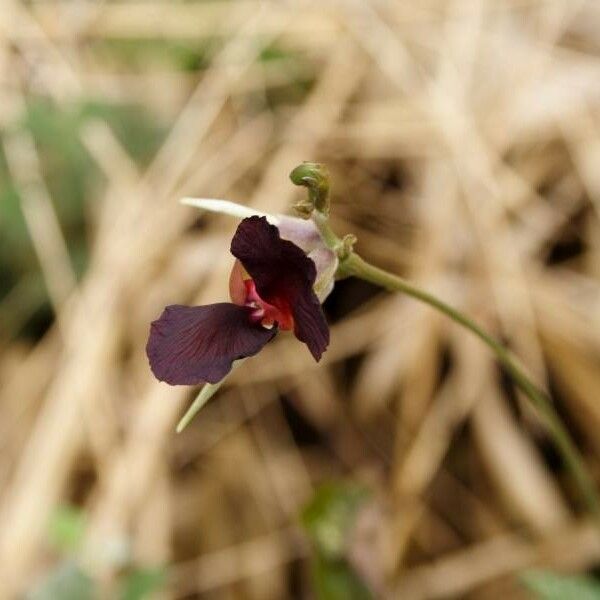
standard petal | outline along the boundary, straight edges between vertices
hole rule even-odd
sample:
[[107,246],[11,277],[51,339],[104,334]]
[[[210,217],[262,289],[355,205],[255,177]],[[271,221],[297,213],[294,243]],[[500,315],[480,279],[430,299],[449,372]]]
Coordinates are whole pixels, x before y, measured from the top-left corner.
[[152,371],[157,378],[172,385],[194,385],[205,382],[214,383],[219,381],[230,371],[233,361],[256,354],[272,339],[276,332],[276,328],[269,330],[259,325],[250,323],[247,309],[230,303],[219,303],[205,306],[192,307],[177,305],[167,306],[158,320],[152,323],[146,350]]
[[285,305],[291,312],[294,318],[296,336],[308,346],[315,359],[319,360],[329,341],[329,330],[319,301],[313,289],[316,277],[315,263],[295,244],[281,238],[277,227],[270,225],[264,217],[250,217],[241,222],[232,240],[231,251],[234,256],[239,259],[254,282],[261,298],[279,308]]

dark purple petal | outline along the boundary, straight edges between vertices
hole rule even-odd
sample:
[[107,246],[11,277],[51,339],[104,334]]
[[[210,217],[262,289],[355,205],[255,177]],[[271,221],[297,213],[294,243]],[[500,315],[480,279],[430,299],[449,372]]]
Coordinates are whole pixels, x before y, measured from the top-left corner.
[[313,289],[316,276],[316,268],[314,262],[295,244],[281,238],[277,227],[270,225],[264,217],[250,217],[241,222],[232,240],[231,251],[234,256],[239,259],[250,276],[254,280],[258,293],[262,299],[279,307],[286,303],[294,318],[296,336],[307,345],[315,359],[319,360],[329,342],[329,330],[319,301]]
[[311,296],[303,295],[299,295],[293,305],[293,313],[295,325],[294,330],[296,337],[307,345],[315,360],[319,361],[323,353],[329,344],[329,328],[321,307],[320,301],[313,292]]
[[193,385],[205,382],[214,383],[219,381],[230,371],[233,361],[256,354],[272,339],[276,332],[276,327],[270,330],[249,321],[248,309],[229,303],[220,303],[204,306],[192,307],[177,305],[167,306],[158,320],[152,323],[146,350],[152,371],[157,378],[172,385]]
[[338,260],[336,254],[325,245],[317,228],[312,220],[302,219],[285,215],[277,215],[277,228],[281,237],[290,241],[302,249],[315,264],[317,273],[316,282],[313,287],[322,304],[333,288],[335,275],[338,267]]

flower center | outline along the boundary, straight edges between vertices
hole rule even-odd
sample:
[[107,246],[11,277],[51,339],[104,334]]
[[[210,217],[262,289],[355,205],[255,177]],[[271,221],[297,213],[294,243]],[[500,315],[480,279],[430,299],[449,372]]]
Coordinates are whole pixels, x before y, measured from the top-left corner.
[[251,279],[245,279],[244,283],[246,294],[245,306],[250,309],[250,320],[255,323],[260,322],[263,327],[270,329],[276,323],[281,330],[292,330],[294,327],[294,319],[289,305],[285,300],[275,297],[270,299],[271,303],[267,302],[260,297],[256,289],[255,282]]

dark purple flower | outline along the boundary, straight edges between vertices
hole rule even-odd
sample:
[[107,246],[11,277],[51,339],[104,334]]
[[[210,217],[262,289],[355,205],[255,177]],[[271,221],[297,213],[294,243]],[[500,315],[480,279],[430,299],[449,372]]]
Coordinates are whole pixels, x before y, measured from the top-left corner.
[[146,350],[152,371],[157,378],[172,385],[180,384],[191,385],[207,382],[216,384],[230,371],[233,361],[256,354],[274,337],[278,330],[292,330],[298,339],[307,345],[317,362],[329,344],[329,330],[318,298],[313,289],[317,273],[315,263],[293,242],[281,238],[279,230],[263,217],[248,217],[241,222],[232,240],[231,251],[236,258],[230,279],[230,295],[233,302],[194,307],[175,305],[166,307],[160,318],[152,323]]

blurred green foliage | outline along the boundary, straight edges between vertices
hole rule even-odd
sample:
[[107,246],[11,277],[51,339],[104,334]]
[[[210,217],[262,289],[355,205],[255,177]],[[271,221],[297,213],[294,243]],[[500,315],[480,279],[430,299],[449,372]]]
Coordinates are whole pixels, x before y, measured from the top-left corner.
[[147,68],[149,61],[179,71],[194,71],[206,68],[209,65],[214,46],[214,40],[204,38],[198,41],[185,41],[169,39],[135,38],[106,38],[94,41],[92,49],[101,59],[115,61],[122,67],[133,69]]
[[[163,38],[106,38],[93,41],[91,48],[98,58],[111,61],[123,68],[132,69],[147,69],[150,62],[181,72],[188,72],[200,71],[208,68],[215,52],[220,46],[220,42],[217,37],[197,40],[179,40]],[[263,63],[281,60],[294,60],[298,62],[301,58],[299,52],[287,49],[278,44],[269,44],[259,54],[258,60]]]
[[329,559],[338,559],[344,557],[347,536],[353,525],[357,511],[368,497],[368,492],[364,487],[351,483],[328,483],[321,486],[317,491],[311,501],[305,508],[301,517],[304,526],[315,546],[323,556]]
[[74,552],[78,549],[84,535],[87,523],[85,515],[79,508],[68,505],[62,505],[57,508],[51,517],[48,528],[48,535],[50,543],[58,550],[64,553]]
[[314,591],[319,600],[368,600],[372,596],[346,559],[348,537],[352,530],[359,509],[369,497],[368,489],[353,483],[327,483],[319,488],[311,501],[302,512],[301,521],[311,540],[314,548],[314,555],[312,567]]
[[338,560],[334,561],[325,559],[317,554],[313,561],[312,572],[313,585],[316,596],[319,600],[370,600],[372,595],[346,561]]
[[[130,155],[142,166],[148,163],[157,150],[166,132],[166,128],[161,126],[142,108],[90,100],[60,107],[46,98],[29,98],[22,120],[13,125],[13,130],[25,130],[33,136],[40,158],[43,177],[51,195],[68,247],[73,268],[79,276],[84,272],[88,261],[88,247],[86,219],[89,215],[86,204],[92,198],[97,198],[102,177],[98,169],[85,150],[80,138],[81,130],[89,120],[100,119],[109,125]],[[47,295],[39,267],[20,207],[19,193],[11,180],[3,148],[0,144],[0,303],[0,339],[6,339],[23,332],[35,338],[41,334],[51,316]],[[7,131],[0,131],[0,137],[6,136]]]
[[[84,537],[87,521],[85,513],[75,506],[62,505],[56,509],[50,519],[48,529],[48,537],[51,544],[63,558],[26,596],[26,600],[95,600],[101,597],[99,586],[82,568],[77,558],[77,551]],[[166,578],[166,570],[159,567],[149,568],[135,565],[128,562],[121,566],[123,571],[116,583],[116,593],[119,600],[144,600],[160,589],[164,585]]]
[[143,600],[163,586],[165,582],[165,570],[158,568],[154,569],[138,569],[133,571],[124,581],[122,585],[121,600]]
[[[74,562],[69,559],[61,563],[46,576],[35,589],[26,596],[27,600],[99,600],[101,596],[98,584],[91,578]],[[128,574],[121,577],[117,583],[119,600],[145,600],[160,589],[165,584],[165,573],[164,569],[134,569]]]
[[526,587],[540,600],[600,600],[600,581],[591,577],[570,575],[564,575],[544,570],[531,570],[522,574],[521,578]]
[[27,600],[93,600],[95,596],[95,589],[94,582],[74,563],[70,561],[65,561],[49,574],[32,592],[27,595]]

